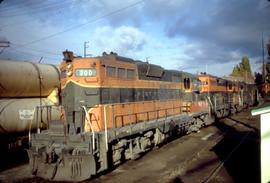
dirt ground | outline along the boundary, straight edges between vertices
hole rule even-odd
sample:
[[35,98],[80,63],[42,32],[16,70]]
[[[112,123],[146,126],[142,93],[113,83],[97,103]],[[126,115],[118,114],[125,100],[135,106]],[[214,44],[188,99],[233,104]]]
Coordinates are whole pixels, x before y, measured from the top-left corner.
[[[214,125],[201,129],[199,133],[193,133],[182,137],[164,145],[147,153],[139,159],[134,161],[128,161],[112,170],[103,173],[95,177],[91,180],[83,181],[86,183],[111,183],[115,182],[122,183],[130,182],[137,183],[150,183],[154,182],[163,183],[193,183],[212,182],[210,183],[250,182],[255,183],[260,181],[260,141],[259,132],[260,126],[259,117],[252,117],[249,109],[238,114],[218,121]],[[33,177],[29,174],[30,170],[27,165],[20,165],[20,166],[0,172],[0,180],[3,182],[50,182],[42,179]]]

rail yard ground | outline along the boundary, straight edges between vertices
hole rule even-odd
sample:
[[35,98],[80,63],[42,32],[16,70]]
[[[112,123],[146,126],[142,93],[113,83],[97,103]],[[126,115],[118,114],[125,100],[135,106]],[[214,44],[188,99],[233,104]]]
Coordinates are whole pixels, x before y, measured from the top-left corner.
[[[227,183],[234,182],[250,182],[255,183],[260,181],[260,125],[259,116],[251,116],[250,109],[220,120],[213,125],[202,129],[197,133],[192,133],[172,141],[147,153],[139,159],[134,161],[128,161],[112,170],[103,173],[95,177],[92,180],[84,181],[86,183],[107,183],[116,182],[120,183],[133,182],[139,182],[181,183],[221,182]],[[5,182],[50,182],[30,175],[30,168],[26,165],[20,165],[0,172],[0,181]]]

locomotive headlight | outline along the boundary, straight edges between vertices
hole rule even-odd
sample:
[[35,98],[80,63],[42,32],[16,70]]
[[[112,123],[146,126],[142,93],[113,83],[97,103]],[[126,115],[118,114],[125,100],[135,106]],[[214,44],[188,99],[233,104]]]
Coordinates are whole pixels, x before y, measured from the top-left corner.
[[73,72],[73,68],[72,64],[67,64],[66,69],[66,75],[68,76],[72,76]]

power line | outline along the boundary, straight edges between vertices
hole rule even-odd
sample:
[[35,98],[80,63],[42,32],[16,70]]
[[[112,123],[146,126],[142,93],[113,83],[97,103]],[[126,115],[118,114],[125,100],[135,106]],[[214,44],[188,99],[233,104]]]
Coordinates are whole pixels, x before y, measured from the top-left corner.
[[[62,5],[68,2],[63,2],[61,1],[57,3],[51,3],[46,5],[48,6],[40,6],[36,7],[33,9],[26,10],[22,11],[18,11],[10,12],[12,13],[8,15],[4,15],[6,14],[2,12],[0,14],[0,18],[4,18],[18,16],[26,15],[31,13],[35,13],[37,10],[38,12],[50,9],[54,9],[59,10],[60,7],[64,8],[66,7]],[[14,13],[16,14],[11,14]]]
[[[61,54],[53,52],[45,51],[33,48],[30,48],[23,45],[12,43],[9,44],[19,47],[24,47],[24,48],[32,50],[38,52],[47,54],[52,55],[56,55],[57,56],[61,55]],[[16,50],[18,49],[14,48],[12,49]]]
[[[9,11],[13,9],[16,9],[21,8],[26,5],[33,4],[32,1],[21,1],[16,3],[10,4],[5,4],[9,7],[4,8],[0,8],[1,12],[5,11]],[[39,2],[41,3],[46,2],[42,0]],[[10,1],[4,1],[7,2],[12,2]],[[4,3],[2,7],[5,5]],[[36,0],[35,2],[37,2]]]
[[[14,22],[1,25],[0,24],[1,29],[3,29],[7,27],[15,25],[16,26],[28,23],[37,20],[35,19],[29,19],[31,20],[22,21]],[[59,7],[55,9],[48,9],[55,12],[52,13],[61,14],[62,14],[62,11],[57,11],[59,10],[67,7],[63,6],[60,6],[62,7]],[[44,9],[42,9],[37,12],[35,13],[46,13],[47,15],[48,11],[49,10]],[[86,0],[81,0],[76,2],[77,4],[83,2],[81,1],[85,1]],[[30,13],[28,12],[24,12],[25,15]],[[57,10],[56,12],[54,11]],[[1,15],[0,17],[1,19]]]
[[[22,54],[28,56],[36,57],[40,58],[40,55],[38,55],[27,52],[19,50],[12,50],[8,49],[10,50],[5,50],[5,52],[14,52]],[[59,60],[59,58],[53,57],[45,56],[43,57],[51,60]]]
[[23,46],[24,46],[36,43],[44,40],[49,39],[58,35],[61,34],[65,33],[78,28],[82,27],[91,23],[97,22],[98,21],[109,16],[111,16],[120,13],[120,12],[125,10],[136,6],[144,2],[144,0],[141,0],[129,5],[116,10],[101,16],[97,18],[91,20],[85,23],[74,25],[76,26],[72,26],[62,31],[57,32],[43,37],[39,39],[34,40],[24,44],[22,44],[16,48]]
[[[21,47],[22,47],[36,51],[42,53],[54,55],[60,55],[55,53],[43,51],[27,47],[25,46],[35,43],[48,39],[72,30],[75,29],[82,27],[86,25],[97,21],[109,16],[113,15],[130,8],[136,6],[141,3],[145,1],[143,0],[141,1],[139,1],[124,7],[111,12],[94,19],[89,21],[85,23],[79,24],[68,28],[62,31],[57,32],[55,33],[33,41],[23,44],[19,44],[11,43],[16,46],[12,48],[9,48],[13,50],[16,52],[16,51],[21,53],[31,55],[37,57],[39,56],[31,54],[22,51],[17,49]],[[48,56],[47,58],[49,58]],[[55,59],[54,57],[53,59]]]
[[[25,24],[31,22],[36,21],[36,19],[28,19],[30,20],[22,21],[20,19],[20,21],[9,23],[1,25],[0,24],[0,29],[5,29],[7,27],[14,26],[15,25],[16,26]],[[55,12],[52,13],[56,14],[61,14],[62,12],[63,11],[59,11]],[[45,12],[41,12],[43,13],[46,13],[47,15],[48,11]],[[52,15],[51,13],[50,15]]]
[[4,49],[10,46],[10,42],[8,41],[0,41],[0,48],[3,48],[0,50],[0,54],[2,54],[4,51]]
[[0,51],[0,55],[5,51],[3,50],[7,47],[3,47]]

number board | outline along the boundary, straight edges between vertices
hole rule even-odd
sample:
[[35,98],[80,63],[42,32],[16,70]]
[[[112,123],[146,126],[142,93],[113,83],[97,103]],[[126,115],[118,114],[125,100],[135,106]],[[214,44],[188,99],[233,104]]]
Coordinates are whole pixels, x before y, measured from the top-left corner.
[[76,69],[75,74],[76,76],[83,77],[91,77],[96,76],[96,69],[94,68],[89,68],[87,69]]

